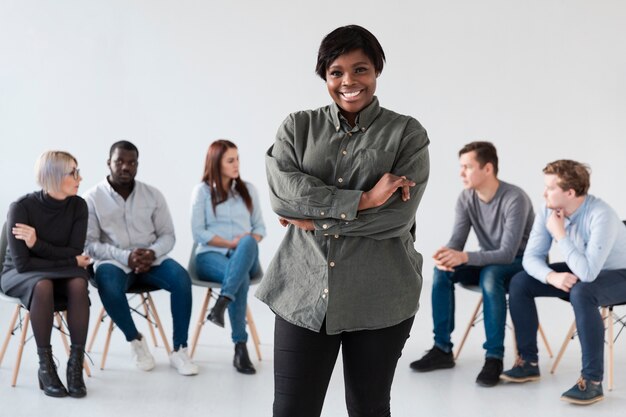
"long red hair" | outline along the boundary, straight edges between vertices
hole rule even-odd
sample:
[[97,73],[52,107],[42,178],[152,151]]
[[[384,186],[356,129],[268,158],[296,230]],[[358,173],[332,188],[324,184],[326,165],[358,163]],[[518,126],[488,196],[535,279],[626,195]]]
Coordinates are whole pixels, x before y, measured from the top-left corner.
[[[202,179],[210,188],[212,208],[215,214],[216,206],[222,203],[228,199],[230,188],[225,190],[222,179],[221,164],[223,156],[228,149],[237,149],[237,147],[233,142],[223,139],[213,141],[209,147],[206,154],[204,172]],[[249,192],[243,180],[240,177],[235,180],[235,189],[242,198],[249,212],[252,213],[253,205]]]

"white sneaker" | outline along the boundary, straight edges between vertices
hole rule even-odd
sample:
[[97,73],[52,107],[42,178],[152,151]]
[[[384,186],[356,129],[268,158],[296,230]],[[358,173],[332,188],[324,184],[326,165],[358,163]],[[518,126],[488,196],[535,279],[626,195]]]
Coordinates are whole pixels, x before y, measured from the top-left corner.
[[135,361],[136,366],[140,369],[144,371],[148,371],[152,370],[155,366],[155,362],[154,358],[150,352],[146,341],[145,337],[141,336],[141,340],[136,339],[130,342],[132,350],[132,355]]
[[178,348],[180,349],[171,353],[169,357],[170,361],[170,365],[175,368],[182,375],[190,376],[198,374],[199,370],[198,366],[192,362],[191,358],[188,356],[188,352],[187,348]]

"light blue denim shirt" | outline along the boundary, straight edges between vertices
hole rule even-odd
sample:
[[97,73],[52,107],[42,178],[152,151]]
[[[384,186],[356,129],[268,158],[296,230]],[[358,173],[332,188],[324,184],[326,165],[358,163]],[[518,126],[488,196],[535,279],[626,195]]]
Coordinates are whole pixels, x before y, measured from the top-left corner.
[[211,251],[226,254],[229,249],[210,245],[207,243],[216,236],[229,240],[245,233],[250,233],[265,236],[266,232],[257,191],[252,184],[245,182],[251,197],[253,206],[251,214],[240,195],[233,188],[227,200],[217,205],[215,213],[213,210],[209,185],[203,182],[195,186],[192,195],[191,227],[194,241],[198,243],[196,254]]
[[[605,202],[591,195],[587,195],[583,203],[570,217],[565,219],[566,236],[557,242],[557,246],[563,256],[568,267],[582,282],[590,282],[595,280],[601,270],[609,270],[626,269],[626,228],[613,209]],[[547,264],[546,260],[552,243],[553,237],[546,227],[546,221],[553,211],[544,205],[535,218],[532,231],[524,253],[523,262],[524,269],[533,277],[545,283],[549,273],[553,272]]]

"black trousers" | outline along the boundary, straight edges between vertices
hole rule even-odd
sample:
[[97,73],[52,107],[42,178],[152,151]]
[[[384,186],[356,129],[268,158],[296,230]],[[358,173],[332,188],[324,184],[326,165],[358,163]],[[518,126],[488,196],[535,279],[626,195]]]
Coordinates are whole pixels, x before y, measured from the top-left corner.
[[340,346],[342,347],[346,401],[349,417],[377,417],[390,416],[390,392],[397,363],[413,323],[414,316],[394,326],[382,329],[345,332],[335,335],[327,335],[325,321],[319,333],[291,324],[276,315],[275,326],[274,357],[275,395],[273,409],[274,417],[319,417]]

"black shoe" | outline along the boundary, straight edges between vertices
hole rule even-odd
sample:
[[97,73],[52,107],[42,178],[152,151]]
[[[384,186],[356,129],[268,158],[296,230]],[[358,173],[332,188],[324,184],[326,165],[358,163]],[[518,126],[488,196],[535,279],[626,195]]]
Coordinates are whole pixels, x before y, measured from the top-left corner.
[[235,346],[235,353],[234,357],[233,364],[237,371],[244,374],[255,374],[256,372],[255,368],[250,360],[245,342],[238,342]]
[[87,392],[83,377],[84,347],[84,345],[71,345],[69,358],[67,366],[67,389],[70,396],[74,398],[81,398],[86,396]]
[[40,389],[44,391],[44,394],[53,397],[64,397],[68,395],[68,393],[65,387],[60,380],[57,373],[56,366],[53,360],[51,346],[42,348],[38,347],[37,351],[39,358],[39,364],[38,377]]
[[476,379],[476,383],[481,386],[486,387],[492,387],[498,384],[501,374],[503,370],[503,362],[501,359],[493,358],[486,358],[484,365],[481,371],[478,375]]
[[426,353],[422,358],[410,364],[411,369],[420,372],[426,372],[441,369],[451,368],[455,366],[454,358],[452,352],[445,352],[434,345],[433,348]]
[[214,306],[208,315],[207,319],[218,326],[223,328],[225,325],[224,321],[224,317],[225,311],[229,304],[231,300],[229,298],[220,295]]

